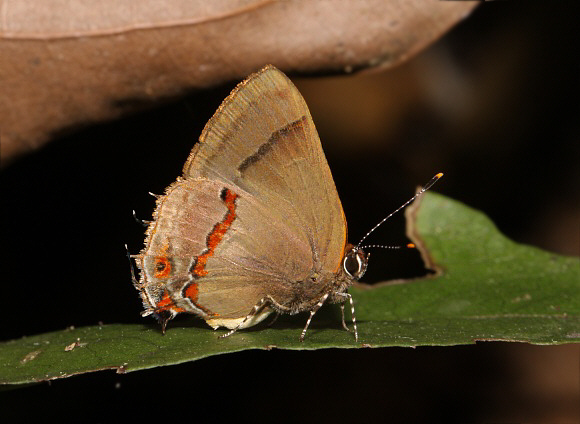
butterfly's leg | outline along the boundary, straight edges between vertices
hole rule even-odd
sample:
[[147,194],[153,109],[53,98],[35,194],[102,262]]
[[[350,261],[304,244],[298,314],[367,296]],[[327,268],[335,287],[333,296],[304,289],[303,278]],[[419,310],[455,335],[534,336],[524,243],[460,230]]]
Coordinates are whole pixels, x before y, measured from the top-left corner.
[[[354,305],[352,297],[353,296],[348,293],[344,293],[340,292],[334,294],[339,295],[348,299],[350,303],[351,309],[351,315],[354,328],[355,341],[358,341],[358,334],[356,321]],[[347,326],[345,322],[344,311],[344,307],[346,300],[345,298],[345,302],[341,303],[342,321],[342,325],[346,330],[350,332],[351,331]]]
[[280,312],[276,311],[274,311],[274,318],[266,325],[269,327],[273,325],[277,320],[280,315]]
[[351,331],[347,326],[345,322],[345,317],[344,312],[345,302],[344,302],[340,304],[342,320],[342,325],[344,329],[350,332]]
[[[257,314],[267,306],[273,304],[279,306],[272,297],[268,295],[264,297],[255,305],[247,316],[234,328],[227,333],[222,335],[218,336],[218,338],[224,338],[228,337],[234,333],[246,323],[250,319]],[[277,311],[276,313],[278,316],[279,314]]]
[[303,343],[306,332],[315,313],[317,312],[327,299],[330,294],[331,293],[326,293],[313,308],[310,312],[310,316],[307,321],[305,326],[300,336],[299,340]]

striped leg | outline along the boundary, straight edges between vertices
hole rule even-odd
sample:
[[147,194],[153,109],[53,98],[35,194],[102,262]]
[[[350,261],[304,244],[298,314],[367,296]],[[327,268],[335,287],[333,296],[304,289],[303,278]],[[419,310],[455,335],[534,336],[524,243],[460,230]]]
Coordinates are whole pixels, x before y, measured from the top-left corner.
[[[352,297],[353,296],[348,293],[335,293],[337,294],[348,299],[350,303],[351,309],[351,315],[354,329],[355,341],[358,342],[358,334],[356,321],[354,305]],[[344,303],[343,303],[339,306],[341,306],[342,318],[342,324],[343,328],[350,332],[351,331],[347,326],[345,322],[344,311]]]
[[268,327],[272,326],[277,320],[280,315],[281,314],[277,311],[274,311],[274,318],[268,323],[267,324]]
[[266,306],[272,302],[271,296],[266,296],[260,300],[252,309],[248,315],[234,328],[225,334],[218,336],[218,338],[224,338],[228,337],[232,335],[250,319],[254,316]]
[[342,325],[345,330],[350,332],[351,331],[348,327],[345,322],[345,318],[344,311],[345,303],[341,303],[340,306],[341,309]]
[[307,321],[305,326],[300,336],[299,340],[303,343],[306,332],[315,313],[317,312],[327,299],[330,294],[331,293],[326,293],[313,308],[310,312],[310,316]]

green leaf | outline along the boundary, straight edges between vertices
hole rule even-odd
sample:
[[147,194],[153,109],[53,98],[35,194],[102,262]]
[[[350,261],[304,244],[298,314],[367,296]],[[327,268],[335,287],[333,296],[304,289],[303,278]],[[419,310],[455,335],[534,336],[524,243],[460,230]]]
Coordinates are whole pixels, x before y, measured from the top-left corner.
[[427,193],[407,211],[409,235],[419,248],[427,264],[438,270],[434,277],[409,281],[404,284],[381,284],[371,287],[361,285],[350,290],[355,299],[360,341],[356,344],[352,334],[342,330],[337,308],[325,307],[316,316],[303,344],[297,340],[307,315],[281,319],[271,327],[260,326],[241,331],[226,339],[217,338],[223,331],[212,332],[201,320],[176,320],[163,337],[151,320],[139,325],[116,324],[65,330],[0,343],[0,383],[20,384],[53,379],[110,368],[125,372],[200,359],[208,356],[250,349],[303,349],[468,344],[480,340],[503,340],[545,344],[580,342],[580,260],[547,253],[536,248],[515,243],[505,238],[484,215],[461,204],[434,193]]

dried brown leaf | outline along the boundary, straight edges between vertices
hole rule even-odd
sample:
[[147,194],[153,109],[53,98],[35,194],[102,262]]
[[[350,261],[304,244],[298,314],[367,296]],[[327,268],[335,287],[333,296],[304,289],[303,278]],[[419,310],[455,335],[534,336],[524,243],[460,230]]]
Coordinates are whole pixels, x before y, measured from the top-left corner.
[[372,67],[390,67],[402,62],[436,39],[470,12],[478,2],[445,2],[426,0],[289,1],[251,0],[190,1],[184,0],[144,0],[137,3],[124,1],[76,2],[65,0],[32,0],[27,2],[4,0],[0,5],[0,121],[1,155],[3,163],[43,144],[56,132],[64,128],[116,117],[138,105],[151,104],[160,99],[242,78],[269,62],[285,71],[302,72],[345,72]]

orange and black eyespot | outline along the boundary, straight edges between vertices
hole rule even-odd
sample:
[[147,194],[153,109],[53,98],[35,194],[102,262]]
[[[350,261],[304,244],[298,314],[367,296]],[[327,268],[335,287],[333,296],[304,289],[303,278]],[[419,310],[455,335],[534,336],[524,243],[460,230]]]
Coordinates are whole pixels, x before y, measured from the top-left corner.
[[171,263],[167,257],[156,257],[154,267],[154,276],[159,279],[166,278],[170,275],[171,271]]

